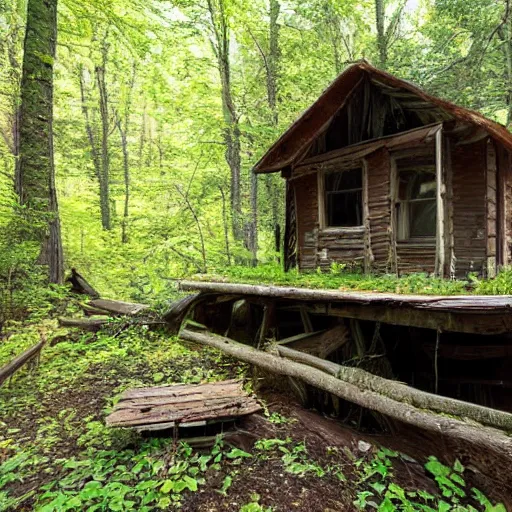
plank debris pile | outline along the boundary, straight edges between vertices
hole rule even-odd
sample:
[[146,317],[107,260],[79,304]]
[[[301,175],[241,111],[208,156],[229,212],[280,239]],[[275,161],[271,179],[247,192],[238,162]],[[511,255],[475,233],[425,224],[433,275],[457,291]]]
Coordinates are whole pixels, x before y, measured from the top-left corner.
[[162,430],[177,427],[195,427],[217,422],[230,421],[240,417],[252,414],[261,410],[261,406],[256,400],[245,393],[240,380],[229,380],[220,382],[190,385],[179,385],[144,388],[137,388],[125,391],[111,414],[107,417],[106,422],[108,426],[133,428],[139,431]]

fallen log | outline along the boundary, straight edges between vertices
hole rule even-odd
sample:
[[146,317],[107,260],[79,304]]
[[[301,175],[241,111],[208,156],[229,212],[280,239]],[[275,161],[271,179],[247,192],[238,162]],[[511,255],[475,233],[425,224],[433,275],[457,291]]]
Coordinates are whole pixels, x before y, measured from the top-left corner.
[[98,292],[93,288],[81,274],[79,274],[75,268],[71,268],[71,275],[65,281],[71,283],[72,287],[72,291],[79,294],[89,295],[91,297],[96,298],[100,296]]
[[96,299],[91,301],[90,301],[89,305],[95,308],[114,314],[114,315],[131,316],[138,314],[140,312],[149,308],[149,306],[145,304],[132,303],[115,300],[107,299]]
[[42,336],[41,341],[31,347],[16,357],[10,362],[6,365],[0,368],[0,386],[11,376],[28,362],[39,355],[43,347],[47,340]]
[[58,320],[60,326],[65,327],[74,327],[82,329],[87,331],[96,332],[109,323],[109,319],[99,319],[91,318],[87,319],[69,318],[62,318],[61,316]]
[[512,458],[512,439],[504,431],[456,418],[447,417],[436,413],[420,409],[410,404],[398,401],[373,391],[362,389],[355,385],[337,378],[319,369],[258,350],[221,336],[202,333],[197,333],[187,329],[183,329],[180,334],[180,338],[218,349],[245,362],[253,364],[272,372],[300,379],[315,387],[358,405],[383,414],[398,421],[412,425],[416,427],[441,434],[461,442],[466,442],[480,447],[491,453]]
[[109,316],[110,314],[108,311],[90,306],[89,304],[84,304],[83,302],[80,306],[84,312],[85,316]]
[[321,370],[345,382],[355,385],[360,389],[375,392],[392,399],[409,404],[415,407],[435,412],[469,419],[488,426],[512,432],[512,414],[510,413],[422,391],[396,381],[380,377],[359,368],[343,366],[290,348],[278,345],[277,350],[281,356],[296,362],[305,364]]

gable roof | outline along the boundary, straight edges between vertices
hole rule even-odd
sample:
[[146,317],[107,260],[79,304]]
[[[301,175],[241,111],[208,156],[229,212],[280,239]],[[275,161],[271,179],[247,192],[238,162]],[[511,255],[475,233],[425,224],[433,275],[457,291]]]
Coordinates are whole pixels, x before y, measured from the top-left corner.
[[333,81],[330,85],[312,105],[289,127],[256,164],[252,170],[256,173],[266,173],[278,171],[294,163],[304,152],[315,139],[329,124],[335,115],[367,74],[382,85],[407,91],[420,99],[437,107],[451,118],[463,121],[483,129],[494,139],[512,151],[512,134],[503,126],[486,118],[479,113],[459,106],[428,94],[416,86],[372,66],[365,61],[361,61],[349,67]]

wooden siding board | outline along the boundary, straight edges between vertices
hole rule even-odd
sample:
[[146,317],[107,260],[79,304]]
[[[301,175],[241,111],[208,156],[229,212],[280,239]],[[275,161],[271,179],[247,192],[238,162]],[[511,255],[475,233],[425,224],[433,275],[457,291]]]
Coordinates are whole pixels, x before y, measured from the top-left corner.
[[317,268],[317,257],[316,257],[318,241],[318,196],[317,175],[315,174],[304,176],[290,183],[294,186],[297,207],[296,211],[298,236],[298,261],[300,270],[311,270]]
[[371,249],[373,254],[372,271],[388,272],[390,268],[389,256],[391,247],[391,195],[390,185],[391,161],[389,152],[383,148],[366,157],[368,190],[368,204],[369,216],[368,221],[370,232]]
[[484,268],[487,248],[486,237],[486,203],[485,199],[486,181],[485,171],[487,163],[486,140],[463,146],[451,145],[451,155],[453,175],[453,207],[454,247],[457,275],[464,275],[471,271],[481,272]]

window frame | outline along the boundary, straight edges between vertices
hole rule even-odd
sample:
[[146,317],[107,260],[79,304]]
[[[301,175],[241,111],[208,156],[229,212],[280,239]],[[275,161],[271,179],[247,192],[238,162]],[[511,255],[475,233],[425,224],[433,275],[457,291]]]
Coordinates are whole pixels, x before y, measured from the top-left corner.
[[[317,174],[318,176],[318,196],[319,226],[320,230],[325,233],[345,233],[362,232],[365,228],[367,216],[367,165],[365,159],[357,159],[353,160],[347,160],[340,163],[338,168],[326,170],[320,169]],[[332,192],[335,194],[341,194],[360,191],[362,196],[361,207],[361,224],[354,226],[329,226],[327,222],[327,192],[325,186],[325,176],[329,174],[348,171],[357,169],[361,170],[361,188],[356,188],[344,191]]]
[[[392,173],[392,181],[394,185],[393,211],[396,234],[396,243],[405,245],[421,247],[435,247],[437,244],[437,218],[436,221],[436,232],[430,236],[419,236],[411,237],[410,234],[406,236],[402,234],[404,229],[401,211],[401,206],[410,204],[430,201],[434,201],[436,212],[436,216],[438,211],[438,193],[436,153],[432,154],[432,148],[423,148],[420,150],[417,148],[413,150],[398,152],[391,155]],[[433,157],[432,169],[432,173],[436,186],[436,193],[434,198],[425,198],[408,200],[400,199],[399,194],[399,180],[400,176],[399,161],[407,158],[416,157],[420,158],[426,156]],[[404,212],[410,215],[410,208],[403,208]],[[425,165],[418,164],[418,172],[421,172],[421,167],[425,167]],[[410,170],[414,170],[413,166]]]

